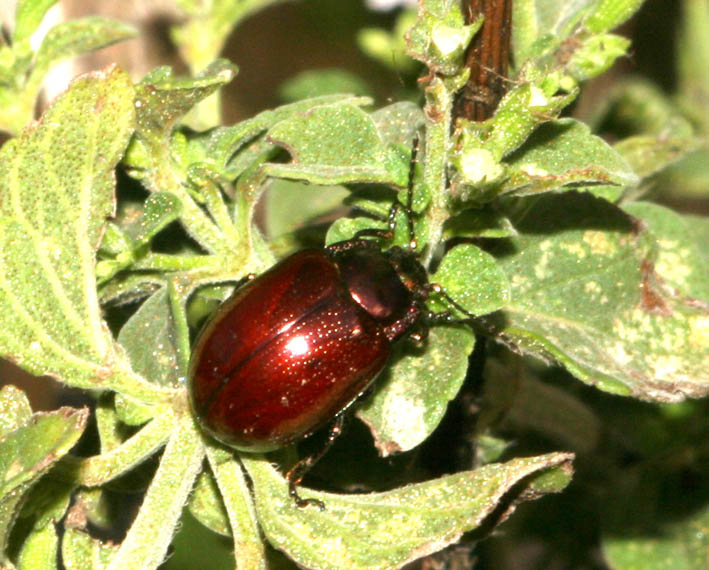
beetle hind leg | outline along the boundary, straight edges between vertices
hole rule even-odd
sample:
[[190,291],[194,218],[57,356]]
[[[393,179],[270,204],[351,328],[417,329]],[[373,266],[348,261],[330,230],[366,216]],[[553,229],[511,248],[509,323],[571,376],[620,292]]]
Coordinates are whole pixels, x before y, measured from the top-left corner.
[[331,427],[326,441],[323,446],[318,452],[305,457],[293,465],[286,474],[286,478],[289,488],[289,494],[299,508],[303,508],[310,505],[317,506],[321,511],[325,510],[325,505],[321,500],[313,498],[303,498],[298,494],[297,487],[308,472],[326,453],[337,438],[341,435],[345,417],[344,413],[340,413],[336,418]]

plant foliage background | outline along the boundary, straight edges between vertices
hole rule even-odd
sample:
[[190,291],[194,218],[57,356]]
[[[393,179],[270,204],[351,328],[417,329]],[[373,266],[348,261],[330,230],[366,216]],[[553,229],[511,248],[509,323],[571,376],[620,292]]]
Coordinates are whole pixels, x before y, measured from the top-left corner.
[[[179,59],[170,66],[101,66],[74,79],[64,93],[42,106],[40,90],[48,72],[75,56],[147,33],[103,15],[69,19],[37,33],[55,0],[20,0],[0,46],[0,126],[7,135],[0,156],[0,353],[32,376],[45,397],[31,400],[8,369],[0,395],[0,568],[173,568],[210,567],[398,568],[406,564],[485,568],[705,568],[709,557],[707,402],[709,387],[709,273],[705,248],[709,85],[709,6],[705,0],[674,2],[676,30],[653,30],[649,13],[669,4],[631,0],[519,0],[514,3],[513,62],[508,91],[493,118],[480,124],[452,119],[452,102],[467,78],[462,54],[482,22],[465,23],[458,1],[422,0],[415,9],[376,15],[358,3],[303,2],[297,8],[274,0],[179,0],[168,4],[167,42]],[[413,181],[417,239],[433,280],[475,317],[468,326],[434,326],[424,346],[401,343],[372,396],[361,402],[346,434],[308,479],[303,494],[323,499],[327,510],[295,508],[281,473],[319,439],[265,457],[228,451],[201,434],[187,403],[184,380],[193,334],[238,280],[302,246],[345,240],[362,228],[380,227],[392,202],[405,194],[416,132],[422,140]],[[298,30],[312,42],[340,52],[342,36],[356,37],[360,50],[345,69],[320,68],[294,74],[281,84],[269,108],[230,110],[223,99],[240,66],[258,70],[264,59],[300,53],[299,39],[276,33],[250,53],[245,29],[292,12],[313,27]],[[676,39],[657,61],[642,53],[644,31]],[[649,61],[663,72],[653,79],[636,73]],[[402,219],[393,243],[407,242]],[[640,40],[634,49],[626,36],[634,30]],[[431,310],[449,308],[433,297]]]

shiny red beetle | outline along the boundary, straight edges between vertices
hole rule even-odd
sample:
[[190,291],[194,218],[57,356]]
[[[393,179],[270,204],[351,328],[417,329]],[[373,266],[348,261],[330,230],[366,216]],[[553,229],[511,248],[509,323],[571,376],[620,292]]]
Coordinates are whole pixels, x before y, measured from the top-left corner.
[[391,342],[412,330],[422,314],[427,282],[425,270],[410,252],[395,247],[384,252],[372,241],[356,239],[331,245],[324,249],[304,249],[292,255],[237,290],[218,310],[202,331],[194,347],[189,375],[192,403],[203,428],[221,442],[240,450],[264,452],[279,448],[299,440],[331,421],[369,387],[388,360]]
[[[449,320],[448,315],[429,313],[424,304],[430,290],[438,291],[451,305],[464,312],[463,308],[427,280],[427,273],[416,257],[411,205],[412,193],[411,184],[405,209],[409,231],[409,250],[395,247],[382,251],[376,242],[361,238],[366,235],[391,239],[399,203],[395,203],[390,212],[388,230],[364,230],[354,238],[319,249],[304,249],[290,256],[234,292],[204,327],[194,345],[189,373],[189,390],[192,406],[204,430],[222,442],[241,451],[267,452],[295,442],[332,423],[328,444],[339,434],[344,410],[366,391],[387,363],[393,341],[405,336],[422,336],[431,320]],[[321,501],[300,498],[295,488],[307,471],[323,454],[327,446],[318,454],[301,460],[287,473],[290,493],[299,507],[314,503],[324,509]]]

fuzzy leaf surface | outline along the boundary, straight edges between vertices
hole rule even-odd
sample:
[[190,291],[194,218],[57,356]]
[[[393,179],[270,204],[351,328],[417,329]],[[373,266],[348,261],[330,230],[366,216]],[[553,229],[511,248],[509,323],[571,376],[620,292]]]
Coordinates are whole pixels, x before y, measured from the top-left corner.
[[374,437],[376,446],[384,456],[414,448],[426,439],[440,423],[449,403],[457,394],[466,375],[469,354],[473,349],[474,337],[470,331],[462,327],[440,327],[432,328],[426,341],[425,350],[420,354],[415,350],[395,361],[377,381],[375,394],[358,409],[357,416],[368,425]]
[[587,126],[572,119],[562,119],[541,125],[518,151],[509,157],[509,175],[503,186],[503,191],[523,195],[565,188],[582,187],[595,194],[613,201],[619,197],[624,188],[633,186],[638,183],[638,178],[624,158],[600,138],[592,134]]
[[32,416],[32,410],[28,399],[24,392],[13,385],[7,384],[0,389],[0,438],[24,424]]
[[21,42],[29,39],[32,34],[37,30],[49,9],[58,2],[55,0],[18,0],[15,12],[15,27],[12,36],[14,42]]
[[702,236],[709,232],[709,218],[703,217],[681,215],[665,207],[648,202],[635,202],[623,206],[624,211],[640,219],[648,225],[649,230],[657,240],[658,254],[655,264],[655,269],[664,282],[681,294],[709,304],[709,257]]
[[87,410],[77,410],[69,408],[62,408],[54,412],[34,414],[24,425],[8,433],[0,439],[0,525],[0,561],[2,561],[9,535],[25,494],[38,479],[42,475],[73,447],[83,432],[88,418]]
[[498,327],[503,339],[516,345],[526,352],[557,360],[579,379],[607,391],[655,401],[677,401],[687,397],[700,397],[709,393],[709,313],[705,306],[675,294],[662,284],[654,270],[658,247],[651,233],[631,224],[618,209],[589,195],[567,193],[562,196],[546,196],[531,203],[515,223],[521,236],[510,240],[511,249],[499,260],[511,284],[511,299],[493,327]]
[[155,151],[166,145],[172,130],[178,121],[195,105],[232,79],[235,75],[237,70],[235,66],[225,60],[216,60],[198,76],[194,78],[177,78],[169,67],[160,67],[150,72],[136,88],[137,130],[141,137]]
[[67,528],[62,538],[62,560],[67,570],[103,570],[108,567],[111,560],[117,549],[117,546],[91,537],[88,533],[72,528]]
[[394,569],[442,548],[458,539],[462,533],[478,527],[505,496],[512,500],[510,508],[502,518],[510,514],[518,502],[562,490],[570,480],[572,454],[555,453],[541,456],[517,459],[501,464],[490,464],[474,471],[463,472],[381,493],[341,495],[301,489],[302,496],[320,498],[326,505],[324,512],[314,508],[299,509],[288,494],[286,481],[267,461],[243,457],[243,461],[254,483],[257,513],[265,535],[274,547],[284,551],[300,565],[312,569],[346,568],[351,569]]
[[63,59],[78,55],[110,45],[130,38],[136,35],[136,31],[133,27],[115,20],[99,17],[90,17],[82,19],[63,22],[52,28],[45,37],[36,55],[35,68],[33,72],[33,79],[40,80],[52,65]]
[[374,121],[366,112],[351,104],[341,104],[318,107],[303,115],[297,115],[279,123],[269,130],[267,137],[270,141],[283,147],[294,157],[291,164],[269,164],[266,171],[270,176],[306,180],[316,184],[339,184],[347,182],[379,182],[405,186],[407,179],[407,167],[394,162],[383,142]]
[[[431,280],[442,286],[446,294],[470,313],[476,316],[488,314],[501,308],[510,300],[509,285],[507,277],[490,254],[471,244],[463,244],[455,247],[446,253]],[[438,311],[449,311],[459,318],[467,318],[443,299],[437,299],[435,306]]]
[[102,319],[97,297],[94,264],[106,218],[114,213],[114,167],[124,152],[134,124],[133,87],[127,75],[116,68],[81,77],[45,113],[40,121],[6,144],[0,154],[0,353],[36,375],[48,374],[72,386],[87,388],[117,387],[141,396],[151,393],[146,383],[134,375]]
[[166,288],[161,288],[144,302],[137,311],[133,314],[120,331],[118,338],[119,343],[125,348],[134,370],[150,381],[160,385],[176,386],[178,382],[177,352],[173,320]]

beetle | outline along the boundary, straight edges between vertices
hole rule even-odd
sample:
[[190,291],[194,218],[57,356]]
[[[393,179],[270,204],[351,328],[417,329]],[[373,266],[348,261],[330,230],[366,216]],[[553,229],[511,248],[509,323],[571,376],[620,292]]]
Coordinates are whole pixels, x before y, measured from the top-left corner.
[[236,290],[206,323],[194,345],[189,370],[189,391],[192,407],[204,431],[223,443],[240,451],[267,452],[292,444],[332,422],[328,443],[321,452],[298,462],[288,473],[289,491],[298,506],[313,504],[325,508],[319,500],[300,498],[295,487],[341,431],[343,414],[371,385],[388,362],[393,342],[405,337],[422,338],[432,320],[450,320],[449,313],[431,313],[424,304],[431,290],[440,293],[459,309],[465,311],[429,280],[415,252],[411,202],[414,158],[412,161],[406,213],[410,240],[407,248],[394,246],[384,250],[371,237],[391,239],[400,203],[395,201],[389,215],[389,230],[367,230],[357,233],[354,238],[319,249],[303,249],[289,256]]

